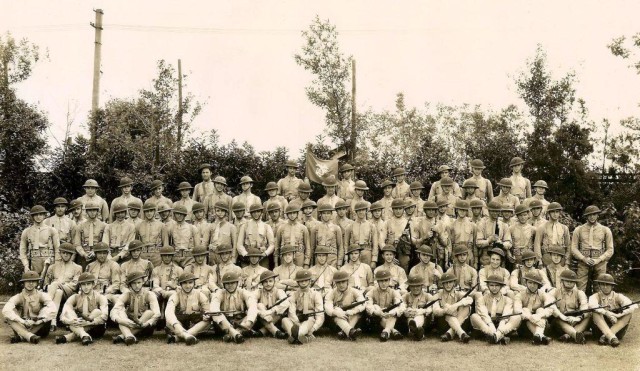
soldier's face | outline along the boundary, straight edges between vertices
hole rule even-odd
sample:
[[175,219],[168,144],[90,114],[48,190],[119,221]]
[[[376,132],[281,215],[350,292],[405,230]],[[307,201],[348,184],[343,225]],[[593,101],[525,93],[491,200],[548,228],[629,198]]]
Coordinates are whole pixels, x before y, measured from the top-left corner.
[[451,292],[455,286],[456,282],[454,281],[447,281],[449,282],[445,282],[443,285],[444,290],[448,292]]
[[336,209],[337,215],[342,218],[346,216],[347,208],[339,208],[341,209]]
[[365,210],[367,209],[361,209],[357,211],[356,210],[356,214],[358,218],[359,219],[365,219],[367,211]]
[[135,250],[130,250],[130,255],[133,260],[135,260],[139,259],[142,251],[141,249],[133,249]]
[[531,280],[527,280],[526,285],[529,292],[534,293],[538,290],[539,285],[538,283]]
[[273,278],[268,278],[268,279],[262,282],[263,289],[267,291],[271,291],[275,285],[275,279]]
[[136,292],[137,294],[142,289],[144,282],[144,278],[138,278],[130,283],[129,285],[132,291]]
[[224,188],[224,184],[215,182],[214,185],[214,187],[218,193],[223,192]]
[[358,197],[362,198],[365,192],[365,191],[360,189],[356,189],[355,192]]
[[544,195],[546,192],[546,188],[542,187],[535,187],[534,190],[538,195]]
[[495,220],[496,219],[497,219],[499,215],[499,211],[493,210],[489,210],[489,214],[491,218]]
[[552,210],[554,211],[550,211],[548,214],[551,220],[556,221],[559,219],[560,215],[560,211],[558,210]]
[[138,217],[140,211],[141,210],[132,208],[133,209],[129,209],[128,212],[130,217],[135,219],[136,218]]
[[221,260],[225,263],[226,263],[230,260],[231,256],[231,253],[227,252],[219,254]]
[[89,209],[91,210],[87,210],[87,215],[89,219],[95,219],[97,217],[98,211],[99,210],[93,209]]
[[330,196],[334,195],[336,187],[334,186],[325,186],[325,190],[327,195]]
[[80,207],[78,207],[73,210],[73,214],[75,217],[79,217],[80,216],[82,212],[82,208]]
[[599,288],[601,292],[605,295],[609,295],[611,292],[613,288],[613,285],[605,283],[599,283]]
[[398,218],[402,217],[404,213],[404,209],[402,208],[393,208],[392,211],[395,217]]
[[472,208],[472,212],[474,217],[477,217],[481,215],[482,213],[482,208],[480,207],[474,207],[476,208]]
[[[155,210],[148,210],[144,211],[145,218],[150,221],[153,219],[154,219],[156,212]],[[165,218],[167,217],[163,217],[163,219]],[[162,217],[162,214],[161,215]]]
[[129,195],[131,193],[132,187],[131,185],[129,185],[121,187],[122,193],[122,194],[127,195]]
[[403,182],[405,178],[405,175],[397,175],[396,177],[396,181],[399,183]]
[[222,209],[216,208],[215,211],[216,216],[218,219],[222,219],[226,216],[227,212]]
[[332,216],[332,212],[330,211],[323,211],[321,214],[321,218],[323,222],[328,222],[330,221]]
[[416,296],[420,295],[422,291],[423,285],[412,285],[408,287],[412,295]]
[[195,285],[195,280],[188,280],[190,281],[185,281],[180,284],[181,287],[184,292],[188,294],[189,293],[192,291]]
[[204,217],[204,211],[202,210],[198,211],[197,210],[194,214],[195,219],[198,220],[202,220]]
[[458,217],[463,218],[467,216],[468,211],[465,209],[457,209],[457,211]]
[[310,192],[305,192],[299,191],[298,194],[301,200],[303,201],[309,198],[310,194]]
[[198,256],[194,256],[194,259],[197,264],[202,265],[205,260],[205,255],[196,255]]
[[514,173],[519,173],[521,172],[523,168],[523,164],[518,164],[520,165],[516,165],[512,167],[513,174]]
[[253,220],[257,221],[261,218],[262,214],[262,211],[254,211],[250,213]]
[[551,257],[552,262],[555,264],[560,264],[563,256],[561,255],[552,253],[550,257]]
[[91,197],[95,196],[96,192],[97,192],[97,188],[93,187],[85,187],[85,193],[86,195]]
[[210,180],[212,174],[210,169],[206,168],[201,171],[201,175],[202,179],[206,181]]
[[327,254],[316,254],[316,263],[319,265],[324,265],[327,261]]
[[296,212],[286,213],[287,218],[291,221],[295,221],[297,219],[298,215],[298,213]]
[[383,191],[385,196],[390,196],[393,188],[392,186],[386,186]]
[[518,213],[517,217],[520,223],[526,223],[526,222],[529,218],[529,213],[527,212],[523,212],[519,214]]
[[389,251],[385,251],[383,254],[383,259],[384,257],[385,262],[390,263],[392,262],[395,257],[395,255],[393,252]]
[[114,215],[116,219],[116,220],[120,221],[124,220],[126,215],[126,211],[122,211],[122,212],[115,213]]
[[282,258],[285,263],[289,264],[293,262],[293,258],[294,254],[290,252],[282,255]]
[[377,209],[373,211],[372,210],[372,214],[373,218],[378,219],[380,219],[382,214],[382,210],[381,209]]
[[562,280],[562,283],[565,289],[567,290],[571,290],[576,286],[576,282],[572,281],[564,280]]
[[456,255],[456,260],[457,258],[458,262],[462,264],[466,262],[468,257],[468,253],[464,252],[466,253],[463,253]]
[[185,219],[186,215],[181,213],[174,213],[174,220],[177,222],[183,222]]
[[349,253],[349,258],[351,262],[356,262],[359,260],[360,252],[359,250],[356,250]]
[[104,263],[107,259],[108,253],[105,251],[95,252],[96,258],[100,263]]
[[266,192],[268,193],[269,197],[275,197],[277,194],[277,189],[272,189]]
[[56,205],[55,208],[55,214],[60,217],[64,215],[67,209],[67,206],[65,205]]
[[46,216],[46,214],[42,213],[37,214],[33,215],[34,222],[39,224],[43,222]]
[[247,183],[243,183],[241,186],[243,192],[246,192],[251,189],[252,185],[253,184],[249,182]]
[[425,213],[428,218],[434,218],[436,216],[437,210],[435,209],[425,209]]
[[452,186],[448,185],[445,185],[441,186],[441,187],[444,194],[449,194],[451,192],[452,188]]
[[157,197],[160,197],[162,194],[163,190],[163,186],[158,186],[152,190],[153,195]]
[[223,284],[226,291],[230,293],[231,293],[235,292],[238,286],[238,282],[231,282],[229,283],[225,283]]
[[241,219],[244,217],[245,211],[243,210],[237,210],[232,212],[234,213],[236,219],[240,220]]
[[500,256],[496,254],[492,254],[490,257],[490,263],[491,267],[496,268],[500,267],[502,261]]
[[509,221],[513,216],[514,213],[510,211],[503,211],[502,214],[502,216],[505,222]]
[[342,171],[342,175],[343,179],[352,179],[353,174],[353,170],[348,170],[343,172]]
[[273,210],[268,213],[273,221],[277,221],[280,217],[280,210]]
[[412,207],[409,207],[405,209],[405,214],[406,212],[407,216],[412,216],[414,213],[416,209],[416,207],[414,206],[410,206]]
[[69,262],[72,256],[72,253],[64,251],[61,251],[60,253],[61,257],[64,262]]
[[511,187],[507,186],[500,186],[502,194],[506,195],[510,193]]
[[474,194],[475,192],[475,188],[473,187],[465,187],[467,188],[463,188],[465,189],[465,193],[470,196]]
[[421,193],[421,189],[411,189],[411,191],[410,191],[413,197],[418,198],[420,197]]
[[473,175],[477,177],[481,175],[483,170],[484,169],[480,168],[472,167],[472,171]]
[[182,189],[184,190],[180,190],[181,197],[184,199],[189,198],[190,192],[190,190],[188,189]]
[[388,288],[390,284],[390,279],[382,279],[384,280],[379,280],[377,281],[380,288],[380,289],[384,290]]
[[298,286],[302,289],[305,289],[310,286],[310,280],[303,280],[301,281],[297,281]]
[[445,179],[444,178],[449,176],[449,174],[450,174],[448,170],[445,170],[440,172],[441,179]]
[[347,290],[348,286],[348,280],[346,280],[344,281],[336,282],[335,284],[337,288],[340,292],[343,292]]
[[87,294],[88,294],[93,290],[95,283],[96,282],[91,281],[89,282],[84,282],[80,284],[81,289],[82,293]]
[[587,221],[591,224],[595,224],[597,222],[598,218],[598,214],[591,214],[587,216]]
[[488,286],[489,291],[494,295],[496,295],[500,292],[501,288],[501,285],[494,283],[489,283]]
[[173,259],[173,255],[169,254],[165,254],[161,255],[162,264],[167,264],[167,265],[171,263]]
[[287,171],[288,175],[292,177],[295,176],[296,172],[296,168],[294,167],[287,167]]
[[542,208],[535,208],[531,209],[531,212],[533,216],[537,218],[541,213],[542,212]]
[[302,209],[303,213],[307,216],[310,216],[313,212],[313,207],[306,207]]
[[256,256],[251,256],[249,259],[250,263],[252,266],[256,266],[259,262],[261,258],[262,257]]
[[446,214],[446,213],[448,209],[448,205],[445,205],[438,208],[438,210],[439,214],[443,215]]
[[431,256],[429,254],[421,253],[420,252],[419,257],[421,262],[425,264],[428,264],[430,262]]
[[535,258],[531,258],[531,259],[524,260],[523,263],[527,268],[532,268],[536,260]]
[[31,281],[25,281],[24,283],[24,287],[26,291],[30,292],[34,290],[36,288],[38,281],[34,280],[29,280]]

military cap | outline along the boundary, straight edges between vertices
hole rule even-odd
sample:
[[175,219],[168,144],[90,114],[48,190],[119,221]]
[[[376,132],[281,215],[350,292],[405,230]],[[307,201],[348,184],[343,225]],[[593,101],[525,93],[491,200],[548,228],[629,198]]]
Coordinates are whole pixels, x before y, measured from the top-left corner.
[[199,166],[199,170],[200,172],[205,169],[210,169],[213,167],[209,164],[207,163],[203,163]]
[[470,208],[483,208],[484,206],[483,201],[478,199],[474,199],[469,202]]
[[359,190],[365,190],[363,191],[369,190],[369,188],[364,180],[357,180],[354,185],[354,189]]
[[469,248],[467,246],[457,245],[459,246],[454,246],[452,250],[453,255],[455,256],[469,252]]
[[552,245],[548,247],[547,252],[551,254],[555,254],[565,256],[566,254],[565,249],[560,245]]
[[96,188],[100,188],[99,184],[93,179],[89,179],[84,183],[83,188],[89,188],[87,187]]
[[340,167],[340,171],[338,172],[342,173],[347,171],[351,171],[355,169],[353,166],[347,163],[345,163]]
[[185,282],[191,281],[195,281],[196,279],[195,275],[193,273],[187,272],[183,272],[178,278],[178,283],[181,284]]
[[616,285],[616,283],[612,275],[608,274],[600,274],[597,278],[592,281],[594,282],[608,284],[612,285]]
[[332,252],[329,247],[325,246],[317,246],[315,250],[314,251],[314,255],[321,254],[332,254]]
[[396,247],[390,244],[386,244],[388,245],[383,246],[381,250],[379,251],[384,252],[389,251],[395,253],[396,253]]
[[539,187],[548,189],[549,188],[546,181],[542,180],[539,180],[534,183],[533,188]]
[[440,199],[436,204],[438,208],[446,206],[450,205],[448,199]]
[[465,200],[457,199],[454,206],[455,209],[468,210],[469,210],[469,202]]
[[484,281],[488,284],[491,283],[498,284],[504,286],[506,285],[503,279],[503,278],[496,274],[492,274]]
[[334,207],[332,207],[330,203],[326,202],[322,202],[318,207],[318,213],[321,213],[327,211],[334,211]]
[[522,164],[525,162],[522,158],[518,157],[515,157],[511,159],[509,166],[511,167]]
[[121,202],[117,202],[114,206],[112,210],[113,214],[116,214],[122,212],[126,212],[128,208],[125,204]]
[[295,281],[299,282],[300,281],[311,280],[312,276],[311,272],[307,269],[301,269],[297,271],[295,275]]
[[390,180],[386,179],[388,180],[384,180],[380,187],[381,188],[383,189],[387,187],[388,186],[394,187],[395,185],[395,183]]
[[418,253],[420,254],[424,254],[432,256],[434,256],[433,251],[433,250],[430,246],[426,245],[421,245],[417,250]]
[[560,275],[560,279],[563,280],[567,281],[576,282],[578,281],[577,274],[574,272],[568,269],[565,269]]
[[249,247],[247,250],[247,257],[263,257],[263,252],[258,249],[253,247]]
[[288,253],[294,253],[297,251],[297,247],[292,245],[286,245],[280,248],[280,255],[282,255]]
[[121,178],[119,184],[119,188],[126,187],[124,186],[129,186],[133,185],[134,181],[130,178],[125,176],[126,177]]
[[529,205],[530,209],[541,208],[543,207],[541,200],[535,199],[530,202],[529,201]]
[[309,207],[316,208],[318,207],[315,201],[308,199],[304,201],[301,206],[301,209],[307,208]]
[[377,202],[375,202],[370,206],[369,210],[372,211],[376,210],[380,210],[384,209],[384,207],[381,203]]
[[530,209],[526,205],[522,204],[519,204],[515,209],[515,215],[518,215],[529,211]]
[[195,202],[192,206],[192,212],[195,213],[199,211],[204,211],[204,204],[203,204],[199,202]]
[[53,205],[67,205],[68,203],[66,199],[62,197],[58,197],[54,199]]
[[352,244],[347,248],[347,252],[345,253],[349,254],[352,252],[357,251],[364,250],[364,248],[358,244]]
[[80,284],[88,282],[95,282],[95,277],[92,273],[86,272],[84,272],[80,274],[80,275],[77,282]]
[[405,175],[405,169],[400,167],[395,169],[394,168],[392,175],[394,176],[398,176]]
[[334,175],[330,175],[324,179],[322,183],[323,186],[328,187],[332,187],[337,185],[337,181]]
[[131,251],[135,250],[140,249],[143,247],[143,243],[139,240],[134,240],[129,243],[128,250]]
[[502,207],[502,205],[499,201],[495,200],[491,200],[488,205],[488,210],[491,211],[501,211]]
[[522,252],[522,261],[533,259],[537,258],[537,257],[536,253],[531,250],[527,249]]
[[[229,214],[229,206],[227,202],[220,200],[214,204],[214,209],[220,209],[225,211]],[[245,210],[245,206],[242,202],[237,202],[233,205],[236,206],[236,205],[239,207],[235,207],[234,210]]]
[[273,271],[269,270],[265,270],[260,274],[259,283],[261,283],[267,280],[268,279],[278,277],[278,274],[275,274]]
[[150,190],[152,190],[152,191],[157,188],[161,186],[163,186],[164,183],[160,180],[156,180],[158,179],[154,180],[153,180],[150,185]]
[[30,215],[44,214],[48,214],[47,210],[42,206],[40,205],[34,205],[30,210]]
[[538,270],[533,270],[526,273],[524,278],[526,279],[524,280],[532,281],[537,283],[540,285],[544,284],[543,283],[541,275]]
[[502,178],[497,184],[500,186],[508,187],[512,187],[513,184],[512,183],[511,179],[507,178]]
[[413,190],[419,189],[423,189],[425,188],[421,182],[419,181],[413,181],[410,185],[410,189]]
[[275,202],[268,202],[267,205],[267,212],[269,212],[269,213],[276,210],[281,210],[281,206],[279,203]]
[[[246,206],[243,202],[239,201],[237,201],[232,204],[232,210],[235,211],[239,211],[246,210]],[[227,212],[228,210],[228,205],[227,207]]]
[[404,209],[407,209],[412,207],[416,207],[416,202],[411,199],[408,199],[404,201],[405,205],[404,204]]
[[297,188],[298,192],[303,192],[308,193],[312,192],[312,188],[311,187],[308,183],[304,182],[300,182]]
[[239,282],[240,278],[240,276],[237,272],[231,271],[224,273],[224,274],[222,278],[222,283],[225,284],[230,283]]
[[60,244],[59,249],[60,252],[65,252],[70,253],[72,254],[76,252],[75,247],[70,243],[65,242]]
[[438,167],[438,174],[443,172],[445,171],[449,171],[452,169],[448,166],[446,165],[442,165]]
[[101,252],[109,252],[110,248],[109,248],[108,244],[101,241],[101,242],[96,243],[92,248],[92,250],[94,253]]
[[254,203],[250,206],[249,211],[251,213],[259,211],[261,212],[265,209],[264,208],[260,203]]
[[22,276],[20,282],[31,281],[38,281],[40,280],[40,276],[34,271],[27,271],[22,274]]
[[423,276],[418,274],[414,274],[409,276],[407,282],[408,286],[420,286],[424,285],[424,278]]
[[156,210],[156,205],[154,201],[151,200],[147,200],[144,202],[143,211]]
[[381,269],[376,272],[375,273],[375,280],[377,281],[391,279],[391,273],[386,269]]
[[146,278],[147,276],[144,272],[140,271],[135,271],[127,274],[126,278],[126,282],[127,284],[131,284],[134,281],[141,278]]
[[344,208],[348,208],[349,206],[343,199],[339,199],[335,204],[334,208],[337,210],[340,209]]
[[493,248],[488,251],[489,256],[490,255],[494,255],[492,254],[498,255],[502,258],[504,259],[505,257],[505,253],[503,249],[499,248]]
[[396,198],[391,203],[391,208],[393,209],[400,208],[404,208],[405,203],[402,199]]
[[583,216],[587,216],[593,214],[597,214],[601,213],[601,210],[597,207],[599,206],[591,205],[584,210]]
[[563,210],[563,208],[560,203],[556,202],[551,202],[547,207],[547,212],[555,211],[559,211]]
[[476,181],[472,179],[466,179],[463,183],[462,188],[479,188],[479,187]]
[[475,159],[470,162],[471,167],[474,168],[484,169],[485,167],[482,160],[478,159]]
[[254,182],[252,178],[249,176],[243,176],[242,178],[241,176],[240,182],[239,184],[241,185],[245,183],[252,183]]
[[336,271],[333,276],[332,279],[333,283],[347,281],[349,280],[349,273],[348,273],[345,271]]
[[178,205],[173,209],[173,213],[176,214],[180,214],[187,215],[188,213],[186,206],[182,205]]
[[130,209],[141,210],[143,207],[142,202],[138,199],[134,199],[127,204],[127,207]]
[[162,246],[159,250],[159,255],[175,255],[176,252],[175,251],[174,247],[170,246]]
[[300,207],[297,206],[290,203],[290,205],[289,203],[285,209],[285,214],[293,213],[297,213],[300,211]]
[[290,167],[296,168],[298,167],[296,162],[292,160],[287,160],[285,166],[285,167],[289,168]]
[[423,210],[431,209],[432,210],[437,210],[438,208],[437,204],[434,201],[428,200],[424,202],[423,206]]
[[217,251],[215,251],[219,254],[228,253],[232,253],[233,251],[233,247],[229,244],[224,243],[226,244],[221,244],[221,245],[217,247]]
[[72,211],[80,207],[82,207],[82,203],[80,200],[76,199],[72,200],[69,206],[68,211]]
[[453,186],[454,184],[454,183],[453,179],[447,176],[447,177],[442,178],[440,181],[440,185],[443,186]]
[[509,211],[514,212],[514,208],[512,204],[502,204],[501,211]]
[[213,182],[216,183],[222,184],[226,186],[227,186],[227,183],[225,178],[221,176],[216,176],[215,178],[214,176]]
[[209,253],[207,249],[207,248],[200,246],[196,247],[194,247],[192,251],[192,256],[196,257],[194,256],[206,255]]
[[364,201],[358,201],[354,206],[354,211],[362,210],[366,210],[369,206],[368,202]]
[[457,279],[453,273],[447,272],[441,276],[440,281],[443,284],[447,282],[456,281]]
[[90,201],[85,204],[85,210],[98,210],[100,209],[99,205],[95,202],[94,201]]
[[264,190],[267,191],[273,190],[277,190],[278,188],[277,184],[276,183],[272,181],[267,183]]
[[190,184],[191,183],[185,182],[180,182],[177,188],[178,191],[190,189],[194,189],[193,188]]

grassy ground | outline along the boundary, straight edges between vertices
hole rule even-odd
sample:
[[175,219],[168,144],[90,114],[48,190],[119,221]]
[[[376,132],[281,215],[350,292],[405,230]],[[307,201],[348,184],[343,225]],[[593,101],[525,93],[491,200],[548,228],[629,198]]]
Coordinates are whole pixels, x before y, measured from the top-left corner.
[[[147,369],[165,370],[187,367],[191,369],[209,369],[213,366],[218,369],[259,370],[266,369],[295,370],[316,369],[395,369],[440,368],[448,370],[490,369],[557,370],[640,370],[640,325],[637,313],[620,347],[616,348],[599,346],[592,340],[585,346],[555,342],[548,346],[534,346],[524,339],[514,340],[508,347],[492,346],[474,339],[467,345],[458,342],[442,343],[432,335],[427,340],[420,342],[405,340],[381,343],[373,336],[365,336],[354,343],[337,340],[332,334],[324,333],[309,345],[291,346],[284,340],[266,339],[250,339],[240,345],[223,343],[219,338],[204,339],[197,345],[188,347],[183,344],[166,345],[162,332],[156,332],[154,337],[131,347],[111,344],[111,336],[115,334],[115,329],[108,329],[106,337],[85,348],[78,342],[55,346],[52,335],[36,346],[24,343],[9,345],[10,330],[4,323],[0,330],[0,370],[32,370]],[[633,295],[636,301],[640,295]]]

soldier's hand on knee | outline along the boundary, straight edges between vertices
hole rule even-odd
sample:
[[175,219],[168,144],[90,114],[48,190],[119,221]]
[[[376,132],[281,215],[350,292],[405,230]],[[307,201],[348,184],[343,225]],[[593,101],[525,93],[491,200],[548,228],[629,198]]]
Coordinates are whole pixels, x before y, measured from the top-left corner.
[[26,319],[28,320],[25,320],[24,325],[26,328],[30,328],[34,325],[34,321],[30,319]]

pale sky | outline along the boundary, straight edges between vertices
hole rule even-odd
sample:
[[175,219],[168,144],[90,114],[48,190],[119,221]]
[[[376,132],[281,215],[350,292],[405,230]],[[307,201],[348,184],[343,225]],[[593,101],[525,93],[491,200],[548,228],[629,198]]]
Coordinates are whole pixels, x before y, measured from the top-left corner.
[[615,37],[640,32],[638,1],[535,1],[324,1],[320,2],[300,1],[19,1],[1,0],[0,32],[11,31],[16,39],[25,37],[49,51],[50,60],[39,64],[30,79],[17,87],[19,96],[29,102],[36,103],[49,115],[53,145],[63,138],[68,105],[75,114],[75,124],[71,133],[86,132],[85,122],[91,103],[94,31],[88,24],[94,20],[93,8],[103,8],[104,14],[102,59],[101,104],[113,97],[133,97],[140,88],[149,88],[157,59],[164,59],[176,65],[179,58],[190,79],[187,89],[207,105],[194,123],[195,134],[215,128],[225,143],[231,140],[247,141],[262,151],[287,146],[295,157],[302,146],[324,130],[324,113],[309,102],[303,90],[313,77],[294,62],[293,56],[303,45],[301,31],[307,28],[316,14],[337,26],[342,52],[353,55],[357,62],[357,108],[362,111],[370,107],[376,110],[393,109],[396,92],[404,91],[408,105],[422,107],[425,102],[453,104],[479,104],[499,109],[513,102],[524,108],[517,96],[512,77],[525,67],[525,60],[533,56],[538,42],[546,49],[550,66],[558,78],[572,68],[578,75],[577,95],[584,98],[595,122],[607,116],[614,122],[623,117],[640,114],[640,77],[621,60],[611,55],[606,46]]

